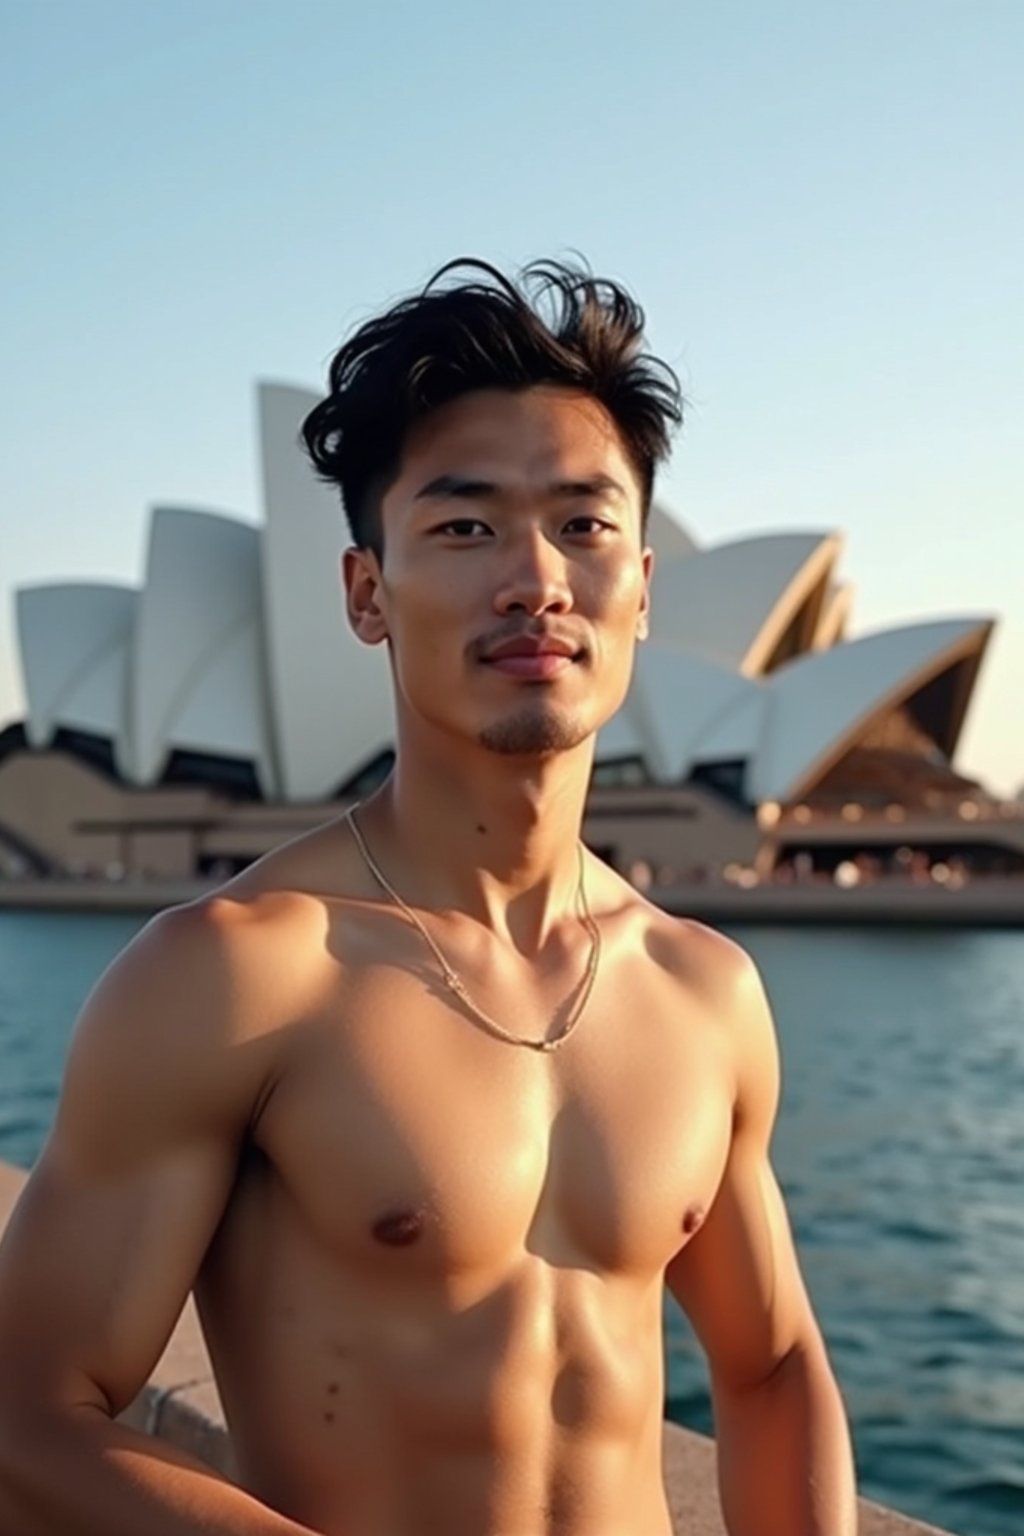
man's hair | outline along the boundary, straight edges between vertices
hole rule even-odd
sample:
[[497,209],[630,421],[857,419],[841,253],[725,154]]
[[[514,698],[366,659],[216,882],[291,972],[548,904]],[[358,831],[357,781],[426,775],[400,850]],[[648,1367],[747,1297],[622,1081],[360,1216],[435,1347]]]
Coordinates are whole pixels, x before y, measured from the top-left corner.
[[305,418],[301,434],[319,478],[338,486],[354,543],[382,554],[381,499],[400,469],[403,448],[410,429],[438,408],[472,391],[487,389],[518,391],[542,385],[576,389],[599,402],[611,416],[640,484],[645,525],[657,467],[667,457],[672,428],[681,421],[683,402],[678,378],[668,365],[643,350],[644,311],[618,283],[593,276],[587,269],[547,260],[529,265],[515,283],[486,262],[461,257],[439,269],[422,290],[360,326],[335,354],[329,369],[330,392]]

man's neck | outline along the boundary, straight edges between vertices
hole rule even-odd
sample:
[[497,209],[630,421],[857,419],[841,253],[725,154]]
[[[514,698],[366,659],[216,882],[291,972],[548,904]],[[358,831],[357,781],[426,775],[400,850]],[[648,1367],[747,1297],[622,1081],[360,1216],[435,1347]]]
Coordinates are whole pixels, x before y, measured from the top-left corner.
[[358,816],[374,855],[397,890],[411,905],[465,913],[527,953],[540,948],[556,924],[575,914],[579,869],[579,835],[594,751],[592,739],[577,748],[543,758],[508,757],[482,748],[467,751],[462,743],[456,761],[450,752],[399,751],[395,770],[382,789]]

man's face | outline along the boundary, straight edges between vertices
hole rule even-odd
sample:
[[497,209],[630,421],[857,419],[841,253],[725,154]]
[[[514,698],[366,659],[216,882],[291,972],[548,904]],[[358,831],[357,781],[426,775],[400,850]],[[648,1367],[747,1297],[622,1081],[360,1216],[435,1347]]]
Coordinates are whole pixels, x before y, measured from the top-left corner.
[[389,642],[400,718],[417,717],[443,732],[469,738],[497,752],[537,756],[570,749],[590,737],[619,708],[628,687],[636,639],[646,633],[651,553],[642,547],[640,487],[610,416],[594,399],[567,389],[540,387],[521,392],[478,390],[436,411],[414,429],[406,442],[399,473],[382,498],[383,566],[370,551],[348,551],[344,560],[350,619],[357,634],[369,643]]

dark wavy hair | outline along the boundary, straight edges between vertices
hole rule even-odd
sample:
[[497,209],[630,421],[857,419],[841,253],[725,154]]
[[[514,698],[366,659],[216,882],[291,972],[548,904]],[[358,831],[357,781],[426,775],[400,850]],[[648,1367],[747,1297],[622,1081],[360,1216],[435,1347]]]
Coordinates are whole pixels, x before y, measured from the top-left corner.
[[360,326],[335,354],[329,368],[329,394],[306,416],[301,437],[319,477],[338,486],[354,543],[383,555],[381,499],[400,469],[403,446],[411,428],[434,410],[471,391],[493,388],[517,391],[544,384],[577,389],[601,403],[612,418],[640,482],[645,523],[657,467],[667,457],[672,429],[682,420],[683,397],[673,369],[643,350],[644,311],[618,283],[593,276],[587,269],[547,260],[529,265],[515,283],[486,262],[462,257],[440,268],[421,291]]

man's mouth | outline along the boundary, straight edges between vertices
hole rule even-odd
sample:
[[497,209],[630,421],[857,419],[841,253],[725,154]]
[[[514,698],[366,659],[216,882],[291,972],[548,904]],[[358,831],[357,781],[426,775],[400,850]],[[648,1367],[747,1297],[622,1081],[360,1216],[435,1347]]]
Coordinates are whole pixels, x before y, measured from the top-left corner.
[[547,637],[516,636],[487,649],[482,659],[486,665],[506,675],[527,680],[546,680],[557,677],[574,665],[582,655],[581,647],[562,637]]
[[510,654],[487,660],[487,665],[506,675],[531,680],[547,680],[557,677],[574,665],[575,658],[561,653],[549,652]]

